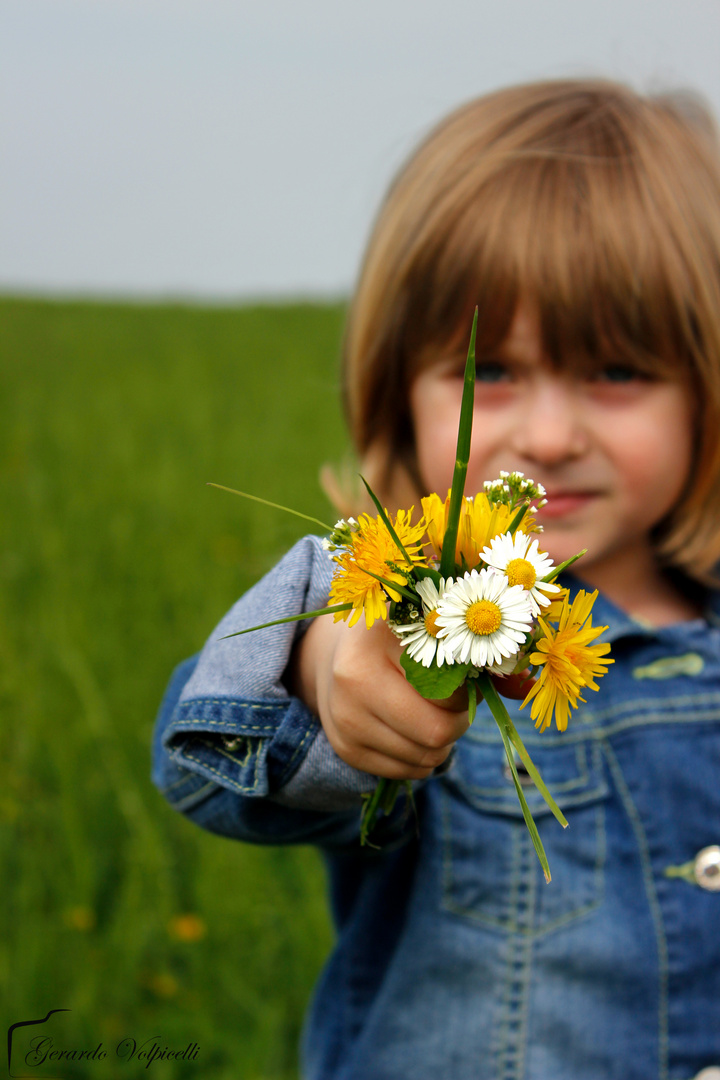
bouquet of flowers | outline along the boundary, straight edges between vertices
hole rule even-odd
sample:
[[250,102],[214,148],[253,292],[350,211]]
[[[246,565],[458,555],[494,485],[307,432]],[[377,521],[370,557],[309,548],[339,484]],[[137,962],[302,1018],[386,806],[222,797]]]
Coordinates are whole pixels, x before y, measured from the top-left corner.
[[[401,664],[411,685],[424,697],[442,701],[464,686],[467,692],[469,717],[471,724],[480,698],[484,698],[497,724],[523,815],[548,882],[551,878],[547,858],[517,775],[516,754],[561,825],[568,825],[530,757],[499,695],[492,677],[538,673],[520,708],[531,703],[531,717],[542,732],[553,722],[563,732],[585,689],[598,690],[597,682],[611,662],[608,644],[596,641],[606,627],[592,627],[591,610],[597,594],[580,590],[571,602],[567,591],[556,583],[557,576],[586,552],[581,552],[557,566],[540,550],[532,504],[543,506],[544,489],[519,472],[503,472],[472,498],[464,494],[470,447],[474,399],[476,311],[466,363],[456,461],[451,490],[444,501],[436,493],[422,499],[422,519],[413,525],[412,510],[400,510],[391,518],[367,483],[367,488],[378,514],[339,520],[323,542],[335,564],[328,608],[277,621],[284,622],[330,614],[353,625],[363,616],[368,627],[383,618],[403,645]],[[412,783],[379,779],[374,791],[365,797],[361,820],[361,843],[368,843],[377,815],[391,811],[401,788],[405,787],[412,805]]]

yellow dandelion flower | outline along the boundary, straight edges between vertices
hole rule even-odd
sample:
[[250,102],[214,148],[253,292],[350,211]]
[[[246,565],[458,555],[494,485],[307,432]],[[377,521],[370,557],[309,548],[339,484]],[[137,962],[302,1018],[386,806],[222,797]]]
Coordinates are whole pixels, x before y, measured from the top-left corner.
[[538,619],[544,635],[537,643],[537,651],[530,654],[530,663],[543,666],[535,684],[523,702],[522,708],[532,700],[531,717],[542,732],[550,725],[554,714],[557,729],[566,730],[571,708],[578,708],[578,701],[585,701],[580,692],[583,688],[598,689],[595,679],[605,675],[607,666],[615,661],[606,657],[611,648],[608,643],[591,644],[607,627],[592,627],[591,610],[598,593],[589,594],[581,589],[571,604],[567,595],[563,598],[557,628],[552,628],[544,618]]
[[443,538],[446,531],[449,508],[450,496],[443,502],[437,494],[434,493],[420,500],[426,522],[426,528],[428,540],[439,560],[440,559]]
[[[400,600],[400,594],[391,588],[382,586],[377,577],[402,585],[406,583],[406,577],[388,564],[407,566],[406,561],[379,515],[375,519],[364,513],[359,519],[357,531],[352,535],[352,548],[335,557],[337,565],[330,591],[330,604],[352,603],[352,611],[337,612],[334,617],[335,621],[351,619],[348,625],[353,626],[364,612],[367,627],[371,627],[377,618],[387,618],[387,599]],[[425,563],[420,544],[426,527],[423,519],[416,525],[411,524],[412,507],[409,511],[400,510],[392,524],[399,539],[413,563]]]
[[168,924],[168,931],[171,936],[179,941],[190,942],[195,942],[200,940],[206,935],[206,925],[203,919],[195,913],[185,913],[173,917]]
[[170,998],[176,995],[179,989],[179,985],[176,979],[171,974],[164,972],[151,975],[148,979],[146,983],[149,988],[157,997],[164,998]]
[[[464,499],[458,529],[455,557],[455,563],[469,570],[476,568],[482,560],[480,554],[493,538],[506,532],[517,511],[504,504],[492,502],[485,493],[478,493],[475,497]],[[438,559],[441,558],[443,541],[449,516],[450,496],[450,491],[444,503],[436,493],[422,499],[423,514],[427,522],[427,538]],[[535,520],[532,512],[528,512],[517,531],[528,534],[533,531]]]
[[561,588],[559,594],[552,599],[548,608],[543,611],[543,618],[544,622],[558,623],[561,617],[563,610],[564,602],[569,596],[568,590]]
[[67,925],[72,928],[81,931],[90,931],[94,929],[96,924],[96,916],[94,910],[82,905],[69,908],[64,912],[64,920]]

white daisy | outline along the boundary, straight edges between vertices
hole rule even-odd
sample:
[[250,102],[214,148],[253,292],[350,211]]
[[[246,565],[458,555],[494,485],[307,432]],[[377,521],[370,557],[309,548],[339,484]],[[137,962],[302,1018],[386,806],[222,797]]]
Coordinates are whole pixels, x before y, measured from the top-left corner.
[[482,559],[491,567],[506,574],[510,585],[520,585],[528,592],[532,614],[536,616],[552,602],[546,593],[558,593],[561,587],[541,580],[555,568],[549,556],[538,550],[538,541],[518,531],[513,535],[507,533],[494,537],[490,544],[484,548],[481,554]]
[[403,625],[391,624],[392,629],[399,637],[405,636],[404,644],[409,655],[428,669],[431,665],[434,658],[438,665],[451,664],[455,661],[452,653],[448,650],[444,641],[437,637],[436,612],[447,585],[452,584],[452,579],[440,579],[440,591],[435,585],[431,578],[425,578],[417,583],[416,588],[423,602],[423,617],[412,623]]
[[491,673],[506,676],[513,674],[518,660],[516,652],[510,656],[502,659],[499,664],[486,665],[486,670]]
[[488,568],[470,571],[448,588],[438,605],[436,621],[439,627],[438,638],[445,642],[446,651],[450,651],[456,662],[464,663],[469,662],[479,668],[499,668],[505,659],[516,655],[532,625],[532,614],[529,595],[521,585],[510,585],[506,576]]

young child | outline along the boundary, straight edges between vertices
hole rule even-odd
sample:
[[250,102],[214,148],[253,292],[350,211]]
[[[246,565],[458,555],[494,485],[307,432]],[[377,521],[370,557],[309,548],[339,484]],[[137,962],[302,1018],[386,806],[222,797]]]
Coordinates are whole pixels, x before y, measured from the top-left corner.
[[[256,843],[317,843],[328,860],[337,943],[317,989],[303,1040],[303,1074],[312,1080],[684,1080],[720,1076],[720,600],[711,573],[720,556],[720,157],[711,118],[693,98],[649,98],[604,81],[556,81],[501,90],[455,111],[422,144],[391,187],[375,226],[348,319],[343,396],[364,473],[390,509],[417,505],[421,494],[447,491],[452,477],[464,362],[474,306],[479,306],[475,411],[467,494],[505,470],[519,469],[548,489],[541,545],[557,563],[586,547],[576,580],[601,590],[593,615],[612,645],[614,665],[565,731],[537,733],[519,701],[507,701],[513,720],[570,825],[563,831],[532,786],[526,789],[554,876],[546,886],[523,820],[494,721],[481,706],[470,730],[466,711],[419,698],[403,677],[398,641],[381,621],[369,630],[327,617],[220,640],[237,629],[325,606],[333,567],[318,537],[306,537],[228,613],[200,654],[177,669],[160,710],[153,779],[174,807],[213,832]],[[374,834],[380,850],[359,847],[360,796],[379,776],[415,780],[419,830],[400,804]]]

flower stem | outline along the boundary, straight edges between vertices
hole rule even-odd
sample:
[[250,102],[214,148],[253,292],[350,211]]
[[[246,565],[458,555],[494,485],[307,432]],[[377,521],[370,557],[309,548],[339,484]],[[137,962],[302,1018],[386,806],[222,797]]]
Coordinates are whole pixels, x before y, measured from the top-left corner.
[[392,780],[385,778],[379,778],[374,791],[363,796],[364,801],[361,818],[360,842],[362,846],[377,847],[368,839],[376,821],[379,811],[388,817],[393,810],[401,789],[405,790],[407,801],[407,813],[412,812],[415,816],[417,825],[417,816],[411,780]]
[[[508,763],[525,822],[530,834],[537,855],[542,867],[546,881],[550,883],[551,877],[548,861],[537,829],[519,780],[512,747],[516,744],[510,732],[511,728],[518,744],[522,744],[506,709],[489,675],[483,671],[478,676],[476,680],[478,688],[482,693],[498,726],[503,742]],[[541,779],[541,792],[553,811],[557,807]],[[522,761],[526,764],[525,757],[530,760],[523,745]],[[533,771],[539,779],[539,774],[533,764]],[[533,775],[533,780],[537,781]]]

